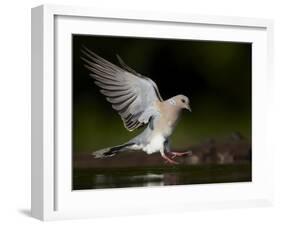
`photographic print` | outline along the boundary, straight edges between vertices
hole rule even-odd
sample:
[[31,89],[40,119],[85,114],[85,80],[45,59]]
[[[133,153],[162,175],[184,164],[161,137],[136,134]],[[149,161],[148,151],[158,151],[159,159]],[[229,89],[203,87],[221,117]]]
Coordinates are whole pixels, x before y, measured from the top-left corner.
[[73,190],[136,187],[236,182],[251,182],[251,162],[252,150],[251,146],[252,104],[252,43],[149,38],[101,36],[72,34],[72,186]]

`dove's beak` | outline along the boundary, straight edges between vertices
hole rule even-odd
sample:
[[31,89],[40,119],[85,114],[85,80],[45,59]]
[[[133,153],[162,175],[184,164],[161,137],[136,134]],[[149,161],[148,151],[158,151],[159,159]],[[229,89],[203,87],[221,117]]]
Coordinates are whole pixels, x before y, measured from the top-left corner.
[[186,105],[185,109],[186,109],[191,112],[192,112],[190,105],[188,105],[190,104]]

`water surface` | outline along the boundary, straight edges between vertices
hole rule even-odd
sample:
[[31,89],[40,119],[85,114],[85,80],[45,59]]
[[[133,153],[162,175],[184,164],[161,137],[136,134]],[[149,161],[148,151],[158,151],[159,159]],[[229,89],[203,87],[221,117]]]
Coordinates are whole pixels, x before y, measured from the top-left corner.
[[198,184],[211,183],[240,182],[251,181],[251,165],[247,163],[248,164],[238,164],[220,165],[216,164],[212,165],[195,165],[173,166],[161,166],[138,168],[128,167],[130,168],[101,169],[74,169],[73,174],[73,190],[88,189],[117,188],[132,187],[143,187],[156,186],[177,185]]

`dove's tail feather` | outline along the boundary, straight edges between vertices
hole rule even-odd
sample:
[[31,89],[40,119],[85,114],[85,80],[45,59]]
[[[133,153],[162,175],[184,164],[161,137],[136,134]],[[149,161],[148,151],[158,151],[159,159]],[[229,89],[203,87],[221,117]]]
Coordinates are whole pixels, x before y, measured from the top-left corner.
[[131,149],[130,148],[130,146],[134,145],[134,143],[127,143],[125,144],[116,146],[103,149],[101,149],[92,153],[92,155],[96,158],[102,158],[111,157],[115,155],[120,152],[127,150]]

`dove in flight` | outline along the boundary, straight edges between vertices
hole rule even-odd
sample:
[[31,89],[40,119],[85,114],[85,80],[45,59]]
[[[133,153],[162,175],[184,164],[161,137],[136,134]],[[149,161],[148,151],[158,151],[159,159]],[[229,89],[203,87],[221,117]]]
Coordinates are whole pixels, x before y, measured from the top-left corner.
[[191,111],[190,105],[188,97],[181,95],[177,95],[166,100],[163,100],[160,94],[156,83],[149,78],[138,73],[125,64],[121,58],[117,55],[121,67],[115,65],[99,56],[85,47],[81,50],[83,56],[80,57],[84,61],[84,65],[90,72],[90,76],[95,79],[95,84],[100,88],[100,92],[105,96],[107,101],[111,104],[113,109],[117,111],[121,118],[126,129],[132,131],[146,124],[146,128],[137,136],[125,143],[117,146],[105,148],[92,153],[95,158],[110,157],[127,150],[140,150],[150,154],[160,152],[161,156],[168,162],[173,164],[177,164],[174,158],[179,156],[190,155],[192,151],[182,152],[175,152],[170,150],[170,137],[183,110],[187,110]]

